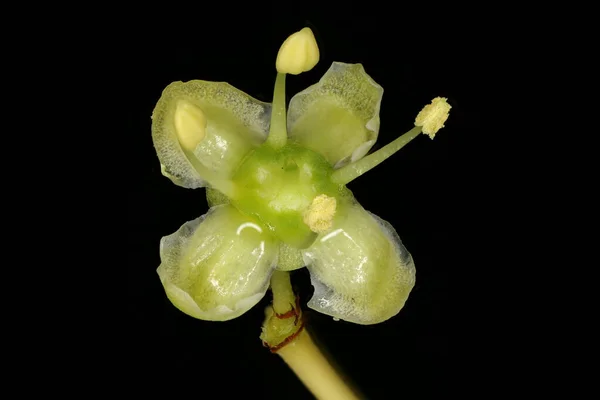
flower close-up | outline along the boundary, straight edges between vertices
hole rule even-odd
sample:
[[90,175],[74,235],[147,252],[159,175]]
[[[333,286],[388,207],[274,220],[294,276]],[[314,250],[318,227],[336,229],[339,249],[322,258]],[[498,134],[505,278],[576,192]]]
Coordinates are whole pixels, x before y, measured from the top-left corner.
[[158,274],[170,301],[184,313],[201,320],[224,321],[238,317],[254,306],[265,296],[275,271],[289,271],[307,267],[315,293],[308,302],[308,307],[335,318],[363,325],[383,322],[397,314],[403,307],[415,283],[415,263],[394,228],[385,220],[363,208],[346,185],[389,157],[421,132],[433,137],[447,119],[450,107],[444,98],[437,98],[419,114],[413,128],[389,144],[370,154],[378,136],[383,88],[368,75],[362,65],[335,62],[318,82],[293,96],[287,105],[285,99],[286,74],[297,74],[311,69],[319,60],[319,51],[311,31],[307,27],[284,41],[277,58],[277,76],[272,103],[261,102],[226,83],[197,80],[172,83],[165,88],[152,114],[152,136],[163,174],[179,186],[193,189],[206,187],[210,210],[161,240]]

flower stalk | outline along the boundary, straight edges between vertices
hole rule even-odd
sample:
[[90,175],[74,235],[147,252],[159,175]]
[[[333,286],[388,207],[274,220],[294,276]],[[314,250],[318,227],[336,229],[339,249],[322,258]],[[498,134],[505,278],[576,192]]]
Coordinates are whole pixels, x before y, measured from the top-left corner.
[[352,400],[360,398],[353,391],[350,386],[329,362],[315,343],[307,330],[303,330],[294,341],[280,349],[277,353],[295,373],[298,377],[317,399],[322,400]]
[[[341,375],[330,363],[305,329],[299,304],[295,300],[288,272],[275,271],[271,279],[271,288],[273,296],[273,305],[267,308],[267,317],[263,325],[261,338],[266,346],[270,347],[271,351],[279,355],[317,399],[330,400],[353,400],[358,398],[351,388]],[[288,336],[282,339],[282,332],[286,332]]]
[[279,271],[275,271],[271,278],[271,288],[273,295],[273,307],[275,312],[280,315],[283,315],[287,313],[295,307],[296,300],[292,289],[289,272]]

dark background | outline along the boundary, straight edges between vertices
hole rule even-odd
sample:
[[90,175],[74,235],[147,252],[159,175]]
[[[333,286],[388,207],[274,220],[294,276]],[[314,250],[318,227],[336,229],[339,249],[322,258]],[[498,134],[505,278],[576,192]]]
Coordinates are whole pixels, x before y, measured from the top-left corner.
[[[443,25],[429,25],[426,18],[414,29],[398,30],[404,17],[385,18],[397,11],[392,5],[368,9],[345,7],[345,13],[325,12],[314,5],[275,7],[276,11],[263,4],[266,12],[249,11],[243,21],[228,19],[226,10],[198,15],[176,14],[183,30],[153,31],[130,35],[131,79],[135,86],[134,105],[128,109],[128,139],[136,146],[130,167],[137,178],[130,186],[129,203],[128,321],[130,325],[124,366],[132,370],[131,384],[142,390],[167,386],[173,396],[188,392],[196,398],[243,397],[310,399],[311,395],[279,357],[262,347],[259,337],[264,308],[270,302],[270,293],[249,312],[230,322],[204,322],[179,312],[167,299],[155,271],[159,264],[159,240],[208,210],[204,189],[191,190],[178,187],[162,176],[150,135],[150,114],[163,89],[172,81],[197,79],[227,82],[262,101],[271,101],[277,50],[287,36],[308,25],[316,35],[321,54],[320,61],[312,71],[287,78],[287,98],[318,81],[333,61],[363,64],[368,74],[384,88],[378,148],[410,129],[419,110],[437,96],[447,97],[452,107],[449,120],[433,141],[422,134],[385,163],[348,185],[364,208],[392,223],[416,262],[417,282],[403,311],[382,325],[361,326],[341,321],[307,310],[308,325],[324,348],[367,399],[420,398],[435,391],[449,393],[452,388],[471,385],[471,354],[488,350],[474,347],[477,317],[462,303],[474,273],[468,254],[472,237],[478,235],[471,226],[478,203],[475,157],[482,152],[480,125],[481,93],[486,89],[485,62],[478,52],[468,28],[450,20]],[[313,291],[305,268],[291,275],[305,306]]]

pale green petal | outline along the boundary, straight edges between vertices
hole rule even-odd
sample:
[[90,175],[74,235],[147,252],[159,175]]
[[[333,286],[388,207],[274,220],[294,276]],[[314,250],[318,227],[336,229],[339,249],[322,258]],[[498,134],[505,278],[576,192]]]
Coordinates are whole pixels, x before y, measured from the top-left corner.
[[[266,139],[270,123],[271,105],[257,100],[224,82],[213,82],[194,80],[187,82],[174,82],[165,88],[153,112],[152,119],[152,137],[157,154],[162,165],[163,174],[180,186],[195,188],[206,186],[207,177],[198,172],[198,163],[222,178],[227,178],[238,165],[242,158],[253,148],[259,145]],[[177,133],[174,116],[177,108],[182,102],[200,110],[206,119],[203,138],[193,149],[185,150]]]
[[289,137],[302,145],[320,153],[333,165],[337,168],[361,158],[371,149],[377,138],[380,124],[379,113],[383,90],[365,71],[361,64],[347,64],[335,61],[318,83],[295,95],[290,102],[288,114],[288,127]]
[[269,285],[269,280],[277,261],[278,245],[271,235],[253,220],[240,214],[235,208],[229,205],[222,205],[211,208],[207,214],[184,224],[177,232],[162,238],[160,246],[161,264],[157,270],[168,297],[175,306],[187,314],[203,320],[223,321],[235,318],[247,311],[262,299]]
[[206,189],[206,193],[207,203],[209,207],[212,207],[223,204],[229,204],[230,201],[229,198],[222,193],[215,189],[208,187]]
[[304,260],[310,272],[312,284],[316,290],[308,303],[309,307],[322,313],[357,324],[373,324],[385,321],[397,314],[404,305],[415,282],[415,267],[411,256],[403,245],[395,230],[389,223],[366,211],[358,203],[350,206],[346,205],[334,219],[334,225],[328,232],[322,233],[311,247],[303,251]]

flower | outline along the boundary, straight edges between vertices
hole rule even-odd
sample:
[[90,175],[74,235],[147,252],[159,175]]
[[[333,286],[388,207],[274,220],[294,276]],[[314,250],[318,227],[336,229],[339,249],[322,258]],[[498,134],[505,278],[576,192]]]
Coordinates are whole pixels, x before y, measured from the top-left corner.
[[[192,81],[171,83],[163,92],[152,114],[152,136],[163,174],[177,184],[187,188],[206,187],[210,209],[205,215],[184,224],[173,234],[163,237],[160,243],[161,263],[157,271],[168,297],[174,305],[187,314],[203,320],[224,321],[238,317],[259,302],[268,289],[271,276],[275,270],[288,271],[307,266],[315,291],[307,306],[330,316],[359,324],[377,324],[397,314],[404,305],[415,282],[415,267],[411,256],[390,224],[365,210],[346,187],[347,183],[377,165],[421,132],[419,126],[365,158],[377,138],[379,127],[379,113],[383,89],[367,75],[362,65],[335,62],[319,82],[294,96],[285,111],[285,69],[278,68],[273,104],[261,102],[223,82]],[[303,64],[300,72],[312,68],[318,59],[318,48],[307,49],[314,37],[303,29],[299,38],[293,35],[282,46],[278,60],[284,55],[290,65]],[[294,48],[302,62],[294,64]]]

